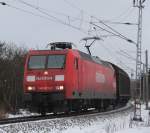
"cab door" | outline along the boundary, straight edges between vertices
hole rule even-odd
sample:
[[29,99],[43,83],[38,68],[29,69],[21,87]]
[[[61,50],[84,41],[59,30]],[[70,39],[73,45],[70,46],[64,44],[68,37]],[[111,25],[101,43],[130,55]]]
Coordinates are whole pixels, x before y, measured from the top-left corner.
[[77,57],[75,57],[74,59],[74,63],[75,77],[75,87],[77,91],[79,88],[79,62],[78,64],[79,61]]

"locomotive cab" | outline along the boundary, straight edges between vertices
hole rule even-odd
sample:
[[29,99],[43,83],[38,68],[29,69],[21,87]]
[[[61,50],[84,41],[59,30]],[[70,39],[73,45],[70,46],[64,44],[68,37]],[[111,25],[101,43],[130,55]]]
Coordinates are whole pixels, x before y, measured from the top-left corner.
[[26,61],[24,76],[24,83],[25,101],[32,102],[33,106],[37,107],[38,106],[48,106],[52,108],[55,103],[59,101],[63,101],[65,98],[67,94],[68,96],[70,92],[66,94],[65,89],[73,85],[70,82],[74,80],[69,81],[68,77],[65,75],[71,75],[69,74],[73,73],[71,68],[74,62],[73,60],[74,56],[72,53],[72,45],[69,43],[64,43],[66,44],[60,43],[52,43],[51,46],[51,50],[31,50],[28,54]]
[[[51,46],[51,50],[34,50],[29,52],[26,63],[25,72],[25,92],[46,92],[63,91],[65,83],[64,84],[65,78],[65,71],[67,66],[66,66],[68,51],[67,49],[71,49],[72,48],[72,44],[71,43],[57,42],[55,43],[48,44]],[[61,50],[57,50],[58,47]]]
[[[66,55],[64,54],[48,54],[50,55],[45,54],[41,55],[36,55],[36,54],[34,55],[30,55],[28,59],[27,66],[28,73],[27,71],[26,76],[26,82],[28,82],[28,86],[26,87],[26,91],[31,92],[36,90],[36,92],[42,92],[53,91],[55,90],[53,89],[59,90],[63,90],[64,88],[64,77],[65,61]],[[56,86],[55,85],[55,82],[59,82],[59,86]],[[56,84],[58,85],[58,83]]]

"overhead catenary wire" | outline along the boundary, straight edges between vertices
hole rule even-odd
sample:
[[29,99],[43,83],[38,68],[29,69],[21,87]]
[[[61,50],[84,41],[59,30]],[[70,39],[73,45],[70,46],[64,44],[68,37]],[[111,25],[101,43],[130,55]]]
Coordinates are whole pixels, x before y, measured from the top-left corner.
[[[41,13],[45,15],[45,16],[37,14],[33,12],[28,11],[21,8],[16,7],[9,4],[10,5],[7,4],[9,7],[14,8],[18,10],[22,11],[26,13],[31,14],[35,16],[38,16],[44,19],[50,20],[51,21],[60,23],[64,25],[66,25],[73,28],[78,30],[82,32],[83,32],[79,27],[77,27],[73,25],[67,23],[56,17],[52,15],[51,15],[45,11],[42,10],[39,6],[37,7],[31,4],[31,6],[28,2],[28,6],[29,6],[37,10]],[[117,34],[108,30],[107,29],[108,33],[109,33],[113,34],[109,36],[116,36],[120,37],[120,34]],[[122,36],[121,35],[122,39],[126,39]],[[106,30],[104,27],[103,29],[106,31]],[[86,34],[87,34],[85,31],[84,32]],[[1,1],[2,6],[4,3],[2,5],[2,3]]]
[[25,10],[21,8],[19,8],[17,7],[4,2],[0,2],[0,4],[5,5],[11,8],[13,8],[22,12],[30,14],[34,16],[36,16],[46,19],[53,21],[55,21],[49,18],[35,13]]
[[19,2],[25,5],[35,9],[35,10],[39,10],[37,11],[44,13],[48,15],[50,15],[49,12],[53,13],[54,14],[66,17],[66,19],[69,19],[69,21],[81,21],[83,23],[84,22],[85,23],[89,23],[89,21],[84,19],[83,18],[83,13],[81,10],[81,17],[77,17],[73,16],[63,13],[51,10],[43,8],[39,6],[34,5],[24,1],[25,0],[16,0]]
[[[65,25],[69,26],[78,30],[81,30],[81,27],[80,29],[82,22],[80,22],[80,27],[74,26],[69,23],[67,23],[58,18],[54,16],[49,14],[49,13],[46,12],[41,10],[42,8],[38,6],[38,7],[29,3],[26,2],[22,0],[17,0],[20,2],[35,9],[44,14],[50,17],[60,23]],[[100,22],[101,23],[110,29],[119,34],[119,38],[120,37],[123,39],[127,40],[129,42],[133,43],[133,41],[127,38],[112,28],[104,23],[102,20],[99,20]],[[63,0],[72,6],[73,7],[81,11],[86,12],[82,10],[76,6],[72,4],[66,0]],[[129,23],[123,23],[129,25],[131,24]],[[80,20],[83,21],[82,17]],[[22,10],[26,11],[23,9],[22,9]],[[69,15],[68,18],[70,18]],[[88,23],[87,20],[86,22]],[[17,9],[19,9],[18,7]],[[32,14],[34,14],[33,12]],[[118,36],[117,34],[116,36]],[[85,31],[84,32],[85,34]],[[89,35],[89,32],[88,33]]]
[[6,5],[6,3],[4,2],[0,2],[1,5]]
[[[126,65],[126,62],[123,62],[120,58],[119,56],[118,58],[118,52],[117,54],[114,50],[113,52],[111,48],[110,49],[110,45],[107,41],[107,45],[104,45],[102,42],[101,45],[105,50],[108,54],[108,56],[109,54],[111,58],[112,57],[117,61],[121,62],[122,66],[126,68],[126,70],[130,70],[135,72],[136,71],[132,68]],[[109,44],[109,47],[106,46]],[[118,62],[117,64],[119,65]],[[98,35],[97,34],[97,36],[98,36]],[[106,34],[106,36],[107,36],[107,35]],[[101,36],[100,35],[100,37],[101,37]],[[133,59],[132,58],[132,60],[133,60]]]
[[[88,15],[96,19],[102,24],[114,32],[118,34],[114,34],[113,32],[113,35],[115,35],[127,41],[136,45],[137,45],[135,42],[128,38],[124,36],[120,33],[114,29],[110,26],[108,26],[108,25],[104,23],[105,22],[101,20],[96,17],[93,16],[88,14],[87,12],[81,9],[77,6],[73,4],[69,1],[67,0],[63,0],[72,7],[78,10],[82,11]],[[105,29],[101,27],[101,29],[107,31],[108,33],[112,33],[112,32]],[[129,21],[128,23],[125,23],[123,24],[130,25]],[[94,24],[94,22],[90,22],[90,24]],[[132,6],[128,7],[131,8],[131,7]],[[100,28],[99,25],[98,27]]]
[[[121,38],[127,40],[128,42],[136,44],[135,42],[128,38],[123,35],[110,26],[106,24],[102,21],[99,19],[95,17],[94,18],[100,22],[98,23],[100,23],[107,27],[108,28],[112,31],[119,35]],[[93,23],[92,22],[92,24],[93,24]]]
[[[35,9],[36,10],[37,10],[43,14],[48,16],[49,17],[50,17],[62,24],[69,25],[71,25],[66,23],[65,22],[58,18],[40,9],[43,9],[41,8],[38,6],[38,7],[28,3],[22,0],[20,0],[18,1],[30,7]],[[77,27],[76,26],[76,28],[77,28]]]
[[[45,12],[44,12],[38,9],[40,9],[40,7],[37,7],[21,0],[19,1],[21,2],[24,4],[38,10],[44,14],[50,17],[52,17],[53,19],[50,19],[51,21],[54,21],[55,20],[55,21],[59,21],[60,23],[62,23],[62,24],[67,24],[63,22],[63,23],[62,23],[62,21],[60,21],[56,17],[54,17]],[[39,16],[39,17],[46,18],[46,19],[49,19],[49,18],[45,17],[46,16],[38,15],[32,12],[29,12],[29,11],[20,8],[18,8],[14,6],[11,6],[11,5],[5,3],[4,2],[2,3],[3,5],[7,5],[18,10],[20,10],[27,13],[29,13],[36,16]],[[113,34],[113,32],[108,31],[109,33],[112,33],[113,35],[105,35],[103,37],[107,37],[107,36],[118,36],[116,34]],[[102,29],[104,30],[107,31],[106,29]],[[53,20],[53,19],[55,19]],[[69,25],[70,26],[70,25]]]
[[[106,20],[102,21],[105,23],[116,24],[122,25],[126,25],[130,26],[128,25],[134,26],[132,25],[137,26],[138,24],[137,23],[127,22],[120,22],[122,21],[118,22],[120,21],[116,22],[118,21],[114,22],[116,21],[110,21],[108,20],[104,21]],[[93,22],[96,23],[100,23],[98,22]]]
[[[117,17],[115,19],[107,20],[100,20],[105,23],[118,24],[131,25],[137,25],[137,23],[125,22],[116,22],[112,20],[114,20],[121,17],[122,16],[130,11],[130,9],[134,10],[135,9],[131,6],[129,6],[126,10]],[[65,2],[73,8],[81,12],[82,12],[90,17],[93,16],[95,16],[88,13],[88,12],[78,7],[78,6],[67,0],[64,0],[64,2]],[[126,15],[129,16],[129,15],[130,14]]]
[[50,12],[57,15],[63,16],[67,18],[69,17],[73,19],[78,19],[78,20],[81,18],[74,17],[64,13],[56,11],[43,8],[38,5],[38,6],[31,4],[22,0],[16,0],[19,2],[23,4],[31,7],[35,9],[39,9],[45,11]]
[[127,55],[120,51],[116,51],[117,53],[118,54],[127,58],[133,61],[136,61],[136,59],[132,57]]
[[[48,13],[41,10],[42,8],[41,9],[38,5],[38,7],[26,2],[22,0],[17,0],[20,2],[35,9],[44,14],[50,17],[56,21],[62,24],[69,26],[78,30],[81,30],[81,28],[74,26],[69,23],[69,24],[65,22],[60,19],[56,18],[58,17],[53,16]],[[123,39],[127,40],[128,42],[132,42],[133,44],[133,41],[127,38],[118,32],[117,32],[112,28],[104,23],[103,21],[99,20],[101,23],[110,29],[117,33],[118,34],[114,34],[111,32],[103,28],[101,28],[101,29],[113,34],[113,35],[120,37]],[[43,16],[35,14],[35,13],[30,12],[23,9],[22,9],[15,7],[15,8],[25,12],[27,12],[34,15],[39,16],[43,18]],[[74,6],[69,2],[74,8],[81,10],[81,9],[75,6]],[[69,1],[65,0],[63,0],[67,2]],[[130,23],[125,23],[128,24]]]
[[[125,23],[121,22],[112,22],[109,20],[107,21],[98,19],[98,18],[88,14],[87,12],[81,9],[75,5],[73,4],[69,1],[69,2],[66,0],[64,0],[66,3],[70,5],[74,8],[81,11],[81,10],[88,15],[97,19],[99,22],[100,23],[107,27],[108,28],[113,31],[113,32],[110,31],[105,29],[106,28],[103,28],[99,26],[98,26],[100,29],[112,34],[113,35],[121,38],[129,42],[129,43],[133,43],[133,44],[137,45],[136,42],[135,42],[132,40],[126,37],[114,29],[110,26],[109,27],[106,23],[118,24],[131,25],[137,25],[137,23],[123,22]],[[90,24],[94,24],[96,26],[94,23],[95,22],[90,22]],[[129,10],[131,7],[131,6],[127,9],[128,12]],[[118,34],[116,34],[112,33],[115,32],[116,33]],[[132,10],[134,9],[133,7]]]
[[74,4],[67,0],[62,0],[73,8],[79,11],[79,12],[83,12],[88,15],[91,16],[84,10],[83,10]]
[[112,58],[113,56],[115,60],[121,62],[123,65],[125,67],[129,70],[133,70],[136,71],[134,69],[129,67],[123,62],[122,63],[122,59],[121,61],[118,56],[117,57],[116,53],[106,46],[101,43],[101,45],[107,52]]
[[133,57],[123,50],[121,50],[119,51],[123,53],[133,60],[136,61],[136,58]]
[[[53,16],[46,12],[41,10],[43,8],[37,7],[22,0],[19,0],[19,2],[23,3],[24,4],[37,10],[40,12],[48,16],[51,17],[57,20],[59,22],[66,25],[67,24],[67,25],[71,25],[70,23],[69,24],[64,22],[65,22]],[[133,43],[133,41],[127,38],[118,32],[114,30],[114,29],[104,23],[104,22],[99,20],[103,25],[107,26],[110,29],[117,33],[117,34],[119,34],[119,38],[121,36],[121,38],[127,40],[128,42],[132,42]],[[80,28],[81,27],[82,22],[80,23],[80,27],[76,27],[72,25],[74,28],[77,28],[79,30],[79,29],[82,29]],[[118,35],[115,35],[118,36]],[[89,34],[89,32],[88,33]],[[65,1],[66,1],[66,0]],[[77,8],[77,7],[76,8]],[[79,8],[78,9],[79,9]],[[81,9],[80,10],[81,10]],[[129,24],[129,23],[128,23]],[[108,30],[107,30],[108,31]]]
[[48,17],[41,15],[35,13],[24,9],[20,8],[17,7],[12,5],[5,2],[0,2],[1,5],[4,5],[17,10],[22,12],[30,14],[34,16],[40,17],[47,20],[55,22],[60,23],[64,25],[68,26],[85,34],[87,35],[88,33],[87,32],[80,29],[80,28],[73,25],[67,23],[61,20],[56,17],[46,13],[46,12],[41,11],[41,13],[44,12],[42,13],[48,16]]
[[[40,9],[43,9],[41,8],[26,2],[22,0],[20,0],[18,1],[26,5],[35,9],[36,10],[37,10],[45,15],[46,15],[54,19],[58,22],[65,25],[69,26],[78,30],[82,30],[81,29],[82,22],[80,22],[80,26],[78,27],[70,24],[70,20],[69,23],[67,23],[60,19]],[[118,32],[111,27],[107,25],[101,20],[98,19],[95,17],[98,21],[99,20],[100,24],[101,23],[108,28],[114,32],[116,32],[118,35],[115,36],[121,37],[121,38],[126,40],[131,43],[135,43],[130,39],[129,39],[121,34],[121,33]],[[63,1],[67,1],[65,2],[70,3],[73,7],[82,11],[84,12],[86,12],[77,7],[72,5],[71,3],[66,0]],[[86,33],[88,31],[84,31],[84,33],[88,34]],[[81,20],[82,21],[83,21],[82,17]],[[89,35],[91,33],[88,32]]]
[[[96,27],[100,28],[100,29],[109,33],[115,36],[123,39],[127,41],[127,42],[134,43],[132,44],[136,45],[136,43],[130,39],[124,36],[110,27],[110,26],[107,25],[109,27],[113,30],[113,32],[106,29],[100,26],[95,24],[95,23],[92,22],[90,23]],[[105,25],[107,24],[103,24]]]
[[[112,21],[118,19],[124,15],[127,14],[128,17],[130,15],[126,13],[130,12],[131,14],[130,10],[132,9],[133,10],[135,9],[131,6],[130,6],[126,9],[124,10],[126,11],[124,11],[118,16],[113,19],[109,20],[103,20],[101,21],[106,22],[108,21],[110,24],[111,22],[115,24],[115,22]],[[70,1],[66,0],[62,0],[73,8],[79,11],[80,12],[82,12],[90,17],[93,16],[95,16],[88,13],[88,12],[82,9]],[[118,23],[116,21],[116,24],[120,24]],[[122,24],[123,24],[123,23],[122,22]],[[134,25],[134,24],[133,23],[133,25]]]
[[82,9],[76,5],[72,3],[73,2],[66,0],[62,0],[71,7],[80,12],[82,12],[88,16],[89,17],[93,16],[86,11]]
[[[120,60],[120,58],[118,56],[119,53],[118,53],[114,51],[113,52],[111,47],[110,49],[110,45],[107,41],[107,45],[104,45],[102,42],[101,45],[107,52],[112,58],[113,56],[116,61],[120,61],[122,62],[122,64],[124,64],[124,67],[125,65],[126,64],[121,61],[123,60]],[[133,58],[132,61],[134,60],[135,62],[135,60],[132,56],[128,55],[129,56]],[[106,46],[109,45],[109,47]],[[119,50],[122,51],[124,50]],[[101,37],[101,36],[100,35],[100,37]],[[131,59],[131,58],[130,57],[130,59]],[[126,66],[127,68],[127,65]],[[133,68],[132,67],[132,69],[133,69]]]
[[[127,16],[129,16],[129,14],[131,14],[133,12],[134,8],[132,6],[127,7],[123,12],[120,13],[119,15],[111,19],[111,20],[108,20],[108,21],[114,21],[122,18],[124,20]],[[123,18],[122,18],[123,17]]]
[[[117,52],[117,53],[133,61],[136,61],[136,58],[133,57],[126,52],[122,50],[118,51]],[[144,65],[146,64],[141,61],[140,63]],[[150,65],[149,66],[150,68]]]
[[[86,34],[89,34],[88,31],[83,31],[83,29],[81,29],[81,25],[84,23],[90,24],[89,23],[89,21],[83,19],[83,15],[81,15],[81,18],[75,17],[68,15],[59,13],[59,14],[64,16],[67,17],[67,21],[69,22],[64,21],[60,19],[55,16],[52,15],[48,12],[46,11],[50,11],[49,10],[42,8],[38,6],[37,8],[37,6],[26,2],[22,0],[16,0],[19,2],[36,10],[43,14],[53,18],[57,21],[62,24],[67,25],[69,26],[77,29],[80,30]],[[80,21],[79,26],[80,27],[72,25],[71,25],[70,21],[75,21],[76,20]],[[53,11],[51,11],[54,13],[57,13]]]

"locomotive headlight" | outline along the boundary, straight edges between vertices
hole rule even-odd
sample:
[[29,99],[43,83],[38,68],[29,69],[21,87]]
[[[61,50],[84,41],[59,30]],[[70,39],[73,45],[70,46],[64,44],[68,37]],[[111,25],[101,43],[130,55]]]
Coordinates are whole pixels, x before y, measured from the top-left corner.
[[60,90],[63,90],[64,88],[64,86],[60,86]]
[[32,91],[36,89],[35,88],[34,86],[28,86],[27,89],[28,91]]
[[48,71],[44,71],[44,75],[48,75]]
[[56,90],[64,90],[64,86],[56,86]]
[[35,82],[35,76],[34,75],[32,76],[27,76],[26,80],[29,82]]

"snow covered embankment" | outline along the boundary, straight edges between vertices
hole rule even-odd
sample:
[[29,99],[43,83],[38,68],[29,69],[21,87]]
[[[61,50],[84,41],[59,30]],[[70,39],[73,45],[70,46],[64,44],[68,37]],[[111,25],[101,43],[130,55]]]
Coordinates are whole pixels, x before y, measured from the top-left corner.
[[6,133],[4,132],[11,133],[36,133],[78,133],[114,133],[118,131],[118,133],[120,133],[121,130],[126,129],[133,128],[139,126],[148,126],[150,122],[149,123],[148,116],[148,112],[146,111],[143,112],[143,118],[144,122],[136,123],[137,122],[132,122],[131,120],[133,116],[133,112],[131,111],[126,111],[128,112],[123,112],[119,114],[107,115],[100,116],[102,115],[97,116],[91,115],[83,117],[77,117],[63,118],[59,118],[50,120],[46,120],[34,122],[27,122],[15,124],[0,126],[0,133]]

